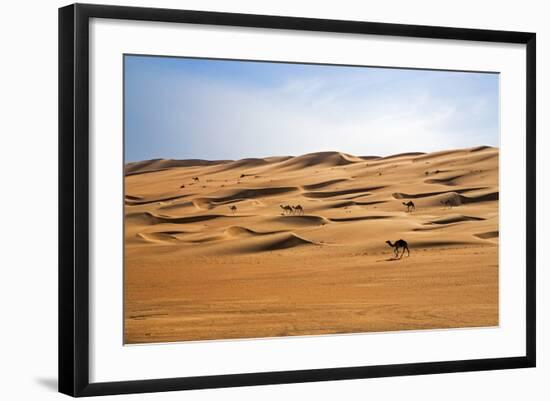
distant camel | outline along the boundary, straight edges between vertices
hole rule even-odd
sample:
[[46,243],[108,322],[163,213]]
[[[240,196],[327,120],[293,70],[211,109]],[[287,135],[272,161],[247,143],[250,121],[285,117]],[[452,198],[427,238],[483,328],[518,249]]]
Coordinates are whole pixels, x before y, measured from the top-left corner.
[[405,253],[405,249],[407,252],[407,256],[410,256],[410,253],[407,242],[405,240],[399,239],[394,244],[389,240],[385,241],[390,247],[394,248],[394,255],[396,259],[398,256],[398,249],[401,248],[403,249],[402,253],[400,257],[401,259]]
[[199,180],[200,182],[199,177],[192,177],[193,181],[195,182],[199,182]]
[[407,212],[410,212],[411,210],[415,210],[415,206],[414,202],[410,201],[406,202],[402,202],[403,205],[407,207]]
[[293,212],[293,210],[291,206],[287,205],[280,205],[280,206],[283,211],[283,215],[287,213],[288,211],[288,214],[292,214]]
[[292,206],[294,212],[300,215],[302,215],[304,214],[304,210],[302,206],[300,205],[295,205],[297,206]]
[[180,186],[180,190],[182,188],[185,188],[185,185],[184,184]]
[[440,201],[440,203],[444,206],[449,207],[447,208],[452,208],[454,206],[453,202],[449,199],[448,199],[444,201]]
[[231,210],[233,214],[237,211],[237,207],[234,205],[232,205],[228,208]]

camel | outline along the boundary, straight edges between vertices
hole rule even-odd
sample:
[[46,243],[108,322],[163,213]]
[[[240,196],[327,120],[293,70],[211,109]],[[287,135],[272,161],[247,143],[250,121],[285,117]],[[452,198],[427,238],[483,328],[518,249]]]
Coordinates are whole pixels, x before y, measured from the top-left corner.
[[293,210],[291,206],[287,205],[280,205],[280,206],[283,211],[283,215],[287,213],[292,214],[293,212]]
[[415,206],[414,202],[410,201],[406,202],[402,202],[403,205],[407,207],[407,212],[410,212],[412,209],[413,211],[415,210]]
[[231,210],[233,214],[237,211],[237,207],[234,205],[232,205],[228,208]]
[[390,247],[394,248],[394,255],[396,259],[398,256],[398,249],[402,247],[402,253],[400,257],[400,259],[402,258],[405,252],[406,249],[407,253],[407,256],[410,256],[410,252],[406,241],[402,239],[400,239],[393,243],[389,240],[385,241]]
[[195,182],[199,182],[199,180],[200,182],[199,177],[192,177],[193,181]]
[[448,199],[444,201],[440,201],[440,203],[444,206],[449,207],[447,208],[452,208],[454,206],[453,202],[449,199]]
[[300,215],[302,215],[304,214],[304,210],[302,206],[300,205],[295,205],[297,206],[292,206],[294,212]]

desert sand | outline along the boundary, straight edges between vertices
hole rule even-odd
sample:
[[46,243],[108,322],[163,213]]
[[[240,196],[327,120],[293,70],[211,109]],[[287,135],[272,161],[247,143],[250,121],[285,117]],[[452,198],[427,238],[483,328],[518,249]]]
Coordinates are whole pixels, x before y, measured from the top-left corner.
[[[338,152],[322,152],[293,157],[288,156],[230,161],[181,160],[149,160],[125,165],[125,344],[142,343],[449,328],[498,326],[498,195],[498,148],[482,147],[427,153],[408,153],[388,157],[354,156]],[[407,240],[411,256],[396,257],[386,240]],[[304,212],[283,210],[280,205],[302,206]],[[412,201],[416,209],[408,211],[404,203]]]

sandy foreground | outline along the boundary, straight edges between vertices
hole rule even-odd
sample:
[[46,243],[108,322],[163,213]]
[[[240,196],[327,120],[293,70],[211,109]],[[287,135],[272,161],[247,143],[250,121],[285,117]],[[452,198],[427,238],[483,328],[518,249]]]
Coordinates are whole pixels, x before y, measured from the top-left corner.
[[[337,152],[323,152],[294,157],[275,157],[234,161],[154,160],[127,164],[125,180],[125,343],[162,342],[444,328],[498,326],[498,148],[482,147],[425,154],[413,153],[384,157],[359,157]],[[396,258],[385,241],[407,240],[411,257]],[[279,205],[302,206],[304,212],[283,210]],[[409,212],[403,202],[413,201],[416,209]]]

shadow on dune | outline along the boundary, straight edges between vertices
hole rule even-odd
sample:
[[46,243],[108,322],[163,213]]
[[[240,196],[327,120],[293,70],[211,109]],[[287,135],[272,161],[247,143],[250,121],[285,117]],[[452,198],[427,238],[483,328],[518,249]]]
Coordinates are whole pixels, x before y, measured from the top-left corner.
[[384,200],[378,201],[363,202],[359,201],[346,200],[341,202],[336,203],[326,206],[329,208],[343,208],[351,206],[366,206],[379,204],[388,202]]
[[499,236],[499,231],[491,231],[487,232],[475,234],[473,235],[476,237],[482,239],[489,239],[498,238]]
[[443,185],[454,186],[459,185],[454,181],[456,180],[467,176],[470,174],[457,174],[459,175],[455,175],[442,178],[433,178],[424,180],[425,183],[432,184],[439,184]]
[[343,179],[335,179],[307,185],[304,185],[303,188],[307,190],[313,190],[323,188],[334,184],[343,182],[351,180],[349,178],[345,178]]
[[472,216],[460,215],[452,215],[450,216],[441,218],[433,220],[425,224],[429,225],[430,224],[448,224],[469,221],[480,221],[487,220],[484,218]]
[[[414,199],[434,196],[449,193],[450,191],[436,191],[434,192],[427,192],[423,193],[411,194],[396,192],[391,195],[396,199]],[[469,187],[471,188],[457,189],[451,192],[453,192],[457,194],[461,194],[465,192],[468,192],[480,190],[487,189],[487,187]]]
[[354,221],[371,220],[375,220],[391,218],[393,216],[383,215],[376,215],[372,216],[356,216],[352,217],[334,218],[330,218],[329,220],[333,222],[345,222]]
[[181,217],[161,216],[155,215],[150,212],[138,212],[136,213],[130,213],[126,215],[126,221],[130,222],[146,224],[161,224],[165,223],[174,224],[183,224],[192,223],[216,219],[225,218],[250,217],[248,216],[243,216],[215,214],[211,214],[191,216]]
[[125,196],[125,204],[129,206],[145,205],[148,204],[175,200],[188,197],[194,194],[185,194],[183,195],[177,195],[148,199],[141,197],[134,196],[128,195]]
[[300,216],[278,216],[271,219],[270,221],[279,223],[286,224],[301,226],[324,225],[331,222],[326,218],[321,216],[311,215],[302,215]]
[[380,189],[385,188],[385,186],[371,186],[373,187],[357,188],[353,188],[335,191],[306,192],[303,195],[310,198],[326,198],[359,193],[365,192],[364,196],[368,195],[368,192]]

